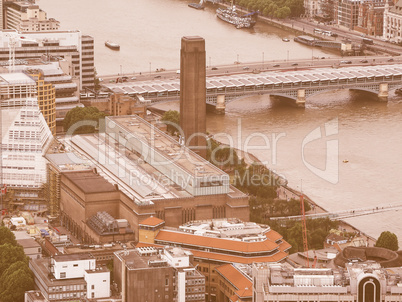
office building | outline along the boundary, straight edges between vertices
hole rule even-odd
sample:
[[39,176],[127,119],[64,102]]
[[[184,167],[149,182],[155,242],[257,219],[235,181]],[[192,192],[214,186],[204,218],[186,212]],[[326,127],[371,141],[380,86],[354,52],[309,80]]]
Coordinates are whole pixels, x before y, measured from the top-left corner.
[[400,267],[387,268],[382,268],[379,264],[373,261],[364,263],[352,262],[347,263],[345,268],[338,269],[322,268],[318,269],[304,268],[295,268],[287,264],[270,264],[254,263],[252,267],[253,289],[253,301],[257,302],[274,301],[293,301],[297,302],[306,301],[328,301],[351,302],[384,301],[394,302],[402,300],[402,292],[401,281],[402,271]]
[[80,102],[78,95],[79,77],[73,78],[68,72],[70,65],[67,60],[55,57],[43,55],[40,59],[31,59],[25,60],[24,64],[15,66],[15,71],[20,71],[25,73],[34,78],[37,83],[37,88],[38,102],[41,112],[54,136],[59,132],[63,131],[63,120],[68,111],[76,107],[85,107]]
[[[0,34],[0,64],[5,64],[9,61],[10,45],[10,41],[15,39],[15,52],[16,64],[19,64],[21,61],[32,58],[40,58],[44,55],[49,55],[66,59],[71,61],[72,67],[68,74],[73,77],[80,77],[79,90],[87,88],[93,89],[94,85],[94,40],[91,36],[83,35],[79,30],[65,31],[52,31],[30,32],[23,33],[24,38],[16,38],[16,34],[14,30],[3,30]],[[17,34],[18,37],[22,36],[22,34]]]
[[179,248],[171,248],[157,249],[149,247],[145,247],[132,250],[119,251],[115,253],[114,264],[114,279],[118,287],[122,294],[122,301],[131,302],[160,301],[173,302],[178,302],[193,301],[198,302],[205,301],[205,277],[195,269],[192,263],[192,254]]
[[47,19],[47,14],[37,5],[31,2],[27,1],[6,1],[4,14],[5,18],[5,29],[14,29],[21,32],[35,31],[33,32],[41,31],[58,30],[60,26],[60,22],[52,18]]
[[340,0],[338,3],[336,17],[337,15],[337,24],[338,24],[352,30],[354,29],[354,27],[358,25],[359,7],[361,1],[359,0]]
[[14,196],[10,202],[9,206],[24,206],[33,210],[39,210],[40,205],[44,205],[43,186],[46,182],[46,161],[43,156],[46,152],[52,140],[52,135],[39,108],[37,96],[37,85],[34,79],[23,73],[4,73],[0,75],[0,88],[2,112],[1,117],[2,133],[2,160],[1,164],[2,172],[2,183],[8,186],[8,194]]
[[96,260],[89,254],[73,254],[69,255],[57,255],[51,258],[42,258],[29,261],[29,266],[33,273],[35,284],[40,291],[46,301],[77,301],[83,298],[105,298],[110,297],[110,271],[105,267],[96,266]]
[[181,43],[180,78],[180,126],[183,132],[185,144],[192,150],[204,158],[206,158],[206,71],[206,64],[205,41],[203,38],[196,36],[187,36],[182,38]]

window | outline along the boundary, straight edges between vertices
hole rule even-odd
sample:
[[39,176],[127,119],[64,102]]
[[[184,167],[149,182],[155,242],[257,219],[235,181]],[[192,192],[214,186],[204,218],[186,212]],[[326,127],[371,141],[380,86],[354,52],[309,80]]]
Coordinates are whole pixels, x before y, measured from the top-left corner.
[[165,286],[169,286],[169,278],[165,278]]
[[73,264],[73,267],[78,267],[78,264]]
[[94,289],[96,287],[93,285],[91,285],[91,289]]
[[60,278],[66,278],[66,272],[61,272],[60,274]]

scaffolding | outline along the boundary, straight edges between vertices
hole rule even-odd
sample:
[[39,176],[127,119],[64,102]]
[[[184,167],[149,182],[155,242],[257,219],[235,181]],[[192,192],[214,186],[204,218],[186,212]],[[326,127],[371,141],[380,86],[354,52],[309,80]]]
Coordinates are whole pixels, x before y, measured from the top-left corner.
[[47,166],[47,174],[48,184],[46,192],[47,201],[49,213],[50,217],[54,217],[55,218],[59,216],[60,212],[60,172],[55,169],[52,165],[48,163]]

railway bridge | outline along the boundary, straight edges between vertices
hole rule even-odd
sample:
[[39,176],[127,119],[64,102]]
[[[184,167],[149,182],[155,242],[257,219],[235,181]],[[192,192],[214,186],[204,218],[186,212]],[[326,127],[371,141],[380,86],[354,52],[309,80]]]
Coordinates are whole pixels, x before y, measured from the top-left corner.
[[[387,65],[361,66],[353,66],[333,68],[294,68],[287,70],[270,71],[258,73],[248,73],[206,77],[207,104],[215,106],[217,112],[224,112],[226,103],[249,96],[266,94],[282,100],[291,100],[297,107],[304,107],[308,97],[330,90],[346,89],[368,93],[377,96],[380,101],[387,101],[390,90],[402,85],[402,64],[391,64]],[[115,93],[123,93],[135,97],[141,101],[150,104],[164,101],[177,100],[180,95],[180,79],[155,79],[151,81],[116,83],[111,83],[104,85]]]

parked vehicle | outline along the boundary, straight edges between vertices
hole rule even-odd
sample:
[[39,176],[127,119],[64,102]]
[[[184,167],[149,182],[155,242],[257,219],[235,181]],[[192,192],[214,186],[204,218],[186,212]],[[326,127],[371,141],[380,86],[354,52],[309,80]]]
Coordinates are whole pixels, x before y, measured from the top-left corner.
[[363,38],[362,43],[369,45],[373,45],[374,43],[375,42],[371,39],[367,38]]

